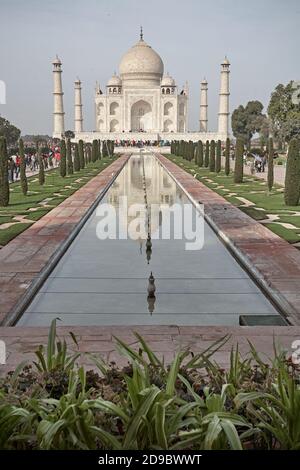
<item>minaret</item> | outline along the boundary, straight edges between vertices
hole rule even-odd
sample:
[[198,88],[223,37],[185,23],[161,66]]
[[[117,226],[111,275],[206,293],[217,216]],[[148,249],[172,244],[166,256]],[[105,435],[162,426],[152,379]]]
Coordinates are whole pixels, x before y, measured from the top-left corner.
[[188,81],[186,81],[184,86],[185,104],[185,132],[189,131],[188,130],[188,110],[189,92],[189,85]]
[[229,85],[230,63],[226,56],[221,65],[221,82],[219,98],[219,103],[218,126],[218,133],[224,135],[228,136],[229,122],[229,96],[230,94],[229,89]]
[[61,76],[62,72],[61,66],[62,64],[57,55],[53,62],[53,69],[54,89],[53,93],[54,97],[53,123],[53,138],[62,138],[65,132],[64,119],[63,95],[62,86],[62,80]]
[[82,107],[81,86],[81,82],[79,78],[77,78],[75,82],[75,134],[83,132],[83,118]]
[[208,91],[208,83],[206,79],[205,78],[201,81],[200,100],[200,132],[207,132],[208,116],[208,97],[207,99]]

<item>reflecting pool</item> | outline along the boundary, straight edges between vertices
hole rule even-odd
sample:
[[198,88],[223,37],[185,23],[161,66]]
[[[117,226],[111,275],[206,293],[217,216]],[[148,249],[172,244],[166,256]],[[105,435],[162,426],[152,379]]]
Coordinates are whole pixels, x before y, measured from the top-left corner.
[[[199,213],[173,179],[164,169],[152,153],[133,154],[94,212],[40,290],[20,320],[18,325],[49,325],[53,318],[59,317],[64,325],[206,325],[238,325],[239,314],[277,314],[276,310],[226,248],[208,224],[204,223],[204,244],[202,249],[190,251],[186,249],[186,239],[175,239],[176,224],[171,225],[170,239],[162,239],[159,235],[165,222],[166,208],[189,206],[194,219]],[[97,235],[103,205],[110,204],[117,217],[115,226],[116,232],[124,234],[130,225],[134,225],[135,215],[121,213],[119,209],[125,198],[129,207],[138,204],[145,208],[140,214],[141,235],[133,239],[100,239]],[[148,279],[153,272],[154,281]]]

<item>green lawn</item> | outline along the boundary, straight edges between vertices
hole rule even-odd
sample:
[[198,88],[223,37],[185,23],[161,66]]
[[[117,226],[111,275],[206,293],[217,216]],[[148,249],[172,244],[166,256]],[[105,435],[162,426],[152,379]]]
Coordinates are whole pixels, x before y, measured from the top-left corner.
[[[87,168],[73,174],[64,178],[59,175],[59,169],[54,169],[45,173],[45,184],[41,187],[38,182],[38,174],[28,178],[28,193],[25,197],[21,190],[20,181],[10,185],[10,202],[8,207],[0,207],[0,245],[5,245],[16,236],[33,224],[29,221],[36,221],[71,195],[110,164],[115,158],[104,158],[94,163],[90,163]],[[14,218],[18,216],[23,216],[29,223],[23,221],[19,222]],[[6,223],[14,223],[8,227],[3,228]],[[47,203],[47,208],[42,205]],[[34,212],[28,209],[36,209]]]
[[[222,196],[231,203],[246,213],[257,221],[270,219],[269,223],[264,223],[265,226],[290,243],[295,243],[300,242],[300,215],[295,214],[300,211],[300,206],[285,206],[284,199],[283,188],[276,184],[269,194],[266,182],[260,179],[247,175],[244,176],[244,182],[241,184],[234,184],[232,172],[229,176],[225,175],[223,170],[218,174],[210,172],[208,168],[199,167],[193,162],[186,161],[183,158],[172,155],[166,155],[169,159],[188,172],[204,184]],[[288,228],[281,225],[281,223],[285,223],[292,224],[296,228]],[[271,215],[278,215],[278,219],[274,221],[271,220]],[[254,204],[247,208],[247,201]],[[248,201],[237,199],[242,198]]]

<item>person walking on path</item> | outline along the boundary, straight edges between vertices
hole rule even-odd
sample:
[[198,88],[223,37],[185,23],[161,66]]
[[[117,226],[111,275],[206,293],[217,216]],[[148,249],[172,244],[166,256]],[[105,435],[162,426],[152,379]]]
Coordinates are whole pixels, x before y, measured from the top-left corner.
[[14,182],[14,175],[16,167],[16,165],[12,157],[9,158],[8,168],[8,172],[9,182],[12,183]]

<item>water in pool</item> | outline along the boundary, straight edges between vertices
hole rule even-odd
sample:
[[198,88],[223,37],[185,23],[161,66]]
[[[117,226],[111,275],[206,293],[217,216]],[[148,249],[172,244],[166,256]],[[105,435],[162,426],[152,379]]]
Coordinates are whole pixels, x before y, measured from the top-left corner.
[[[113,239],[100,240],[97,236],[97,227],[101,218],[95,211],[35,297],[19,321],[18,325],[49,325],[52,319],[59,317],[64,325],[197,325],[238,325],[239,314],[276,314],[275,309],[226,248],[208,224],[204,224],[204,244],[202,250],[190,251],[185,250],[186,239],[155,239],[163,220],[165,206],[191,204],[188,198],[162,166],[152,153],[139,153],[132,156],[102,200],[100,204],[110,203],[117,210],[122,197],[126,196],[129,204],[157,204],[157,217],[149,223],[149,211],[145,211],[145,226],[149,232],[150,240],[143,236],[135,240]],[[155,281],[155,297],[148,297],[149,277],[152,271]],[[131,222],[130,215],[127,221],[117,220],[118,228]]]

